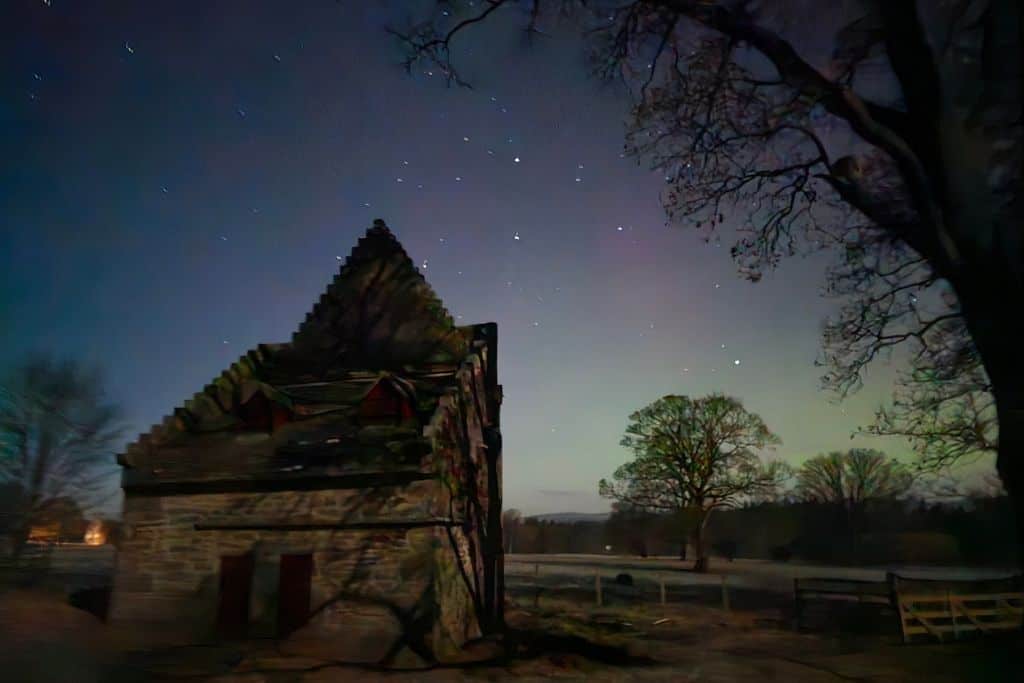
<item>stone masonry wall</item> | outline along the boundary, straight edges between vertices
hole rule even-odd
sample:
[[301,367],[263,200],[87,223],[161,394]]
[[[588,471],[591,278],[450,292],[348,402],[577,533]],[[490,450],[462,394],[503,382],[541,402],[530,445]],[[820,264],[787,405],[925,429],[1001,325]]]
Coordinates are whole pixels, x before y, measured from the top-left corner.
[[[434,573],[439,544],[436,528],[369,530],[258,531],[241,530],[195,530],[195,523],[310,520],[332,522],[382,518],[421,519],[440,516],[436,481],[430,480],[399,487],[371,490],[211,494],[155,497],[127,496],[125,503],[126,536],[117,561],[111,616],[112,621],[163,623],[193,640],[212,636],[216,620],[220,556],[254,553],[254,570],[250,611],[250,636],[274,636],[279,556],[284,553],[312,553],[314,566],[311,588],[312,620],[296,637],[331,641],[359,656],[355,661],[375,661],[403,636],[431,641],[436,601]],[[334,656],[346,658],[339,649]]]

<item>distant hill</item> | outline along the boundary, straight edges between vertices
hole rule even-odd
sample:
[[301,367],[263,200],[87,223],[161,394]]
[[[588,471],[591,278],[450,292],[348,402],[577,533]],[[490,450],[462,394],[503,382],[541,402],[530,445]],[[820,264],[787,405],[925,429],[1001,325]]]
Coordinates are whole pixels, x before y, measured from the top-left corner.
[[552,513],[527,516],[526,518],[544,522],[568,523],[585,522],[605,522],[609,517],[609,513],[587,513],[566,512],[562,513]]

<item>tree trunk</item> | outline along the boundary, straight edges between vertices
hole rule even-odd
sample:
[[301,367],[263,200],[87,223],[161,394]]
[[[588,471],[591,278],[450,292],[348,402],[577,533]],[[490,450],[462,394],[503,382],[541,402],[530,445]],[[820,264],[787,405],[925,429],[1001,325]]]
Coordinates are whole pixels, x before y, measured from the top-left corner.
[[693,535],[694,539],[694,548],[695,560],[693,568],[693,572],[703,573],[707,571],[708,567],[708,560],[706,553],[704,534],[704,529],[711,512],[702,510],[700,513],[700,518],[695,526]]
[[1014,513],[1018,543],[1018,564],[1024,563],[1024,404],[1019,403],[1014,406],[1003,405],[1009,400],[1000,401],[997,393],[999,433],[997,468],[1001,479],[1010,497]]
[[679,559],[684,562],[687,558],[687,553],[688,539],[685,535],[680,541]]
[[[1011,278],[994,281],[976,272],[974,286],[969,288],[957,288],[968,329],[990,380],[996,405],[998,426],[998,448],[996,466],[1003,484],[1012,502],[1016,526],[1018,563],[1024,563],[1024,368],[1020,351],[1020,336],[1016,332],[1017,317],[1015,308],[1024,298],[1024,288]],[[997,272],[1005,267],[1011,274],[1015,270],[997,258],[991,258],[992,270]],[[1003,258],[1010,259],[1022,255],[1002,253]]]

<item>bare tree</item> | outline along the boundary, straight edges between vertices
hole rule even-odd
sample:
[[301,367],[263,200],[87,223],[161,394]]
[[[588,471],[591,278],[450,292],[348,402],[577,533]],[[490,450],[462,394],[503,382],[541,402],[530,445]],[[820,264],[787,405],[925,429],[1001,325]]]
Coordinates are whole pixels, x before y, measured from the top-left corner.
[[121,433],[117,409],[105,399],[101,374],[70,360],[59,362],[49,358],[27,360],[15,369],[0,390],[0,479],[19,492],[19,501],[11,511],[15,518],[9,526],[13,531],[15,553],[21,550],[31,525],[59,500],[69,498],[85,509],[96,506],[112,490],[109,485],[117,471],[112,447]]
[[797,471],[797,494],[805,500],[833,505],[843,513],[843,520],[852,539],[856,539],[868,501],[897,498],[908,492],[914,480],[905,466],[881,452],[870,449],[852,449],[845,452],[834,452],[809,458]]
[[696,399],[677,395],[666,396],[632,414],[621,444],[633,451],[634,459],[617,468],[611,481],[602,479],[599,484],[600,494],[638,510],[674,513],[690,510],[695,516],[692,532],[695,555],[694,571],[707,571],[704,531],[712,510],[739,504],[747,497],[775,485],[782,471],[778,463],[764,464],[758,452],[781,442],[757,415],[746,411],[738,399],[717,394]]
[[[988,379],[980,384],[963,375],[976,390],[962,395],[938,379],[937,397],[911,373],[904,397],[929,406],[940,396],[940,417],[965,408],[963,416],[995,414],[999,432],[997,445],[983,416],[984,444],[998,448],[997,469],[1014,501],[1019,531],[1024,532],[1024,372],[1013,302],[1024,301],[1024,32],[1024,8],[1015,0],[954,0],[950,2],[758,2],[754,0],[639,0],[631,2],[580,2],[493,0],[475,5],[451,4],[455,9],[398,34],[406,47],[408,68],[424,61],[439,66],[451,83],[464,84],[453,58],[457,36],[507,7],[521,7],[531,33],[546,15],[571,13],[593,40],[597,72],[625,79],[637,101],[626,149],[651,161],[666,177],[664,203],[670,219],[691,222],[713,239],[730,209],[738,208],[739,231],[732,252],[744,274],[755,280],[786,256],[830,247],[839,255],[828,288],[847,302],[825,329],[826,384],[844,394],[858,387],[865,366],[898,347],[908,349],[918,369],[938,369],[933,340],[958,324]],[[831,35],[831,51],[820,51],[821,35]],[[947,427],[943,416],[933,425],[940,431]],[[803,27],[813,22],[815,41]],[[983,406],[990,391],[992,409]],[[883,416],[881,430],[892,430]]]

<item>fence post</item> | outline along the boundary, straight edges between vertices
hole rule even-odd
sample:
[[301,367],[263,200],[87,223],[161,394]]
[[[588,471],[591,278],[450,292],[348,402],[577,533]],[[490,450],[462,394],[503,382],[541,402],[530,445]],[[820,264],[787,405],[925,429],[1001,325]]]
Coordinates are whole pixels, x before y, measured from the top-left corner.
[[953,606],[950,590],[946,590],[946,605],[951,617],[954,640],[958,640],[958,631],[957,616]]
[[664,576],[660,575],[659,574],[660,592],[660,601],[663,608],[666,606],[666,590]]
[[729,596],[728,589],[726,581],[726,576],[724,573],[721,577],[721,591],[722,605],[723,609],[727,611],[730,609]]
[[596,604],[600,608],[602,605],[602,598],[601,579],[599,569],[595,573]]
[[535,563],[534,568],[534,573],[535,577],[539,575],[539,563]]
[[795,616],[794,621],[795,630],[799,632],[801,630],[802,614],[802,603],[799,586],[799,578],[793,578],[794,590],[794,612]]

